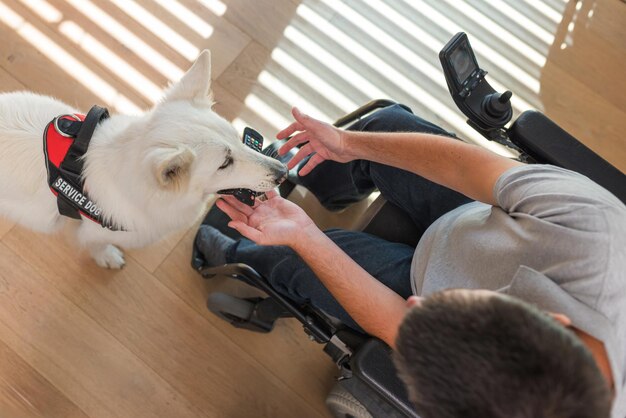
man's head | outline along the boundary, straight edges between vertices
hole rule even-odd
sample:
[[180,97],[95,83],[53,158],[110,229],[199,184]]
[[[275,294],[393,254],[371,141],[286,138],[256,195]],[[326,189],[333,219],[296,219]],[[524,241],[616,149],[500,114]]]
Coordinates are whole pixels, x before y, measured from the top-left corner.
[[610,411],[610,395],[608,387],[593,358],[582,342],[569,330],[552,317],[519,300],[492,292],[461,290],[449,290],[428,297],[409,310],[400,327],[396,344],[395,362],[419,414],[424,418],[608,418]]

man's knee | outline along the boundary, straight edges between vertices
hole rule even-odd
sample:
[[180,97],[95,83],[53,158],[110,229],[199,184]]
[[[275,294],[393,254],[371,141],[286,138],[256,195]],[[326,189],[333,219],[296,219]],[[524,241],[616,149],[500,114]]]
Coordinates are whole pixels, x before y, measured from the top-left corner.
[[284,254],[284,257],[273,266],[271,273],[267,277],[270,284],[275,290],[299,303],[304,303],[311,299],[320,288],[321,284],[313,272],[295,252],[291,251]]
[[395,104],[379,110],[351,126],[349,129],[353,130],[377,132],[422,132],[450,136],[455,136],[444,130],[438,126],[419,117],[412,113],[410,108],[401,104]]

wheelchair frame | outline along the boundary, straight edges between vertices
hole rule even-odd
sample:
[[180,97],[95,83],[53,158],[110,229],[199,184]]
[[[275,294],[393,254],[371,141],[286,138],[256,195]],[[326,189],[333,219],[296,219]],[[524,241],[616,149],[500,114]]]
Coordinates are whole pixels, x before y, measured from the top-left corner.
[[[248,300],[251,307],[248,318],[241,318],[222,312],[221,316],[234,326],[260,332],[270,332],[275,320],[285,316],[292,316],[300,322],[311,340],[324,345],[324,350],[340,369],[339,383],[355,396],[356,400],[362,404],[372,416],[420,418],[410,404],[405,386],[396,375],[389,347],[381,341],[334,323],[318,311],[309,306],[300,306],[274,290],[266,279],[246,264],[228,264],[216,267],[202,268],[202,258],[194,247],[194,257],[192,263],[203,277],[225,276],[240,279],[264,291],[269,298]],[[582,173],[598,183],[626,202],[626,176],[562,129],[544,115],[536,111],[528,111],[521,114],[509,129],[502,130],[506,136],[501,143],[521,152],[520,160],[533,163],[548,163]],[[363,216],[362,230],[395,242],[413,243],[407,237],[413,227],[407,215],[380,196],[370,207]],[[336,121],[335,126],[344,127],[381,108],[397,103],[390,100],[374,100]],[[395,228],[390,228],[389,224],[380,219],[394,219]]]

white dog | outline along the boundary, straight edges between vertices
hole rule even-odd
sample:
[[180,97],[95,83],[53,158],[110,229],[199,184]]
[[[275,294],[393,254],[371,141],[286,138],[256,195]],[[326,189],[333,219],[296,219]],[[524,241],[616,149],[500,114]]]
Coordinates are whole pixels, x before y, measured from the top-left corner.
[[[99,266],[120,269],[124,263],[123,253],[115,246],[132,248],[146,245],[173,231],[189,226],[205,211],[210,195],[221,189],[248,188],[261,192],[273,189],[287,173],[285,165],[243,146],[240,136],[230,124],[211,110],[212,100],[210,89],[210,53],[204,50],[182,79],[167,90],[161,103],[141,116],[114,115],[98,124],[84,158],[83,178],[85,191],[101,210],[104,218],[122,227],[121,231],[109,230],[83,216],[77,231],[78,244],[87,248]],[[70,106],[52,98],[25,92],[0,94],[0,215],[31,229],[46,233],[55,232],[70,218],[59,215],[57,199],[48,185],[45,159],[42,149],[42,135],[47,124],[58,115],[80,113]]]

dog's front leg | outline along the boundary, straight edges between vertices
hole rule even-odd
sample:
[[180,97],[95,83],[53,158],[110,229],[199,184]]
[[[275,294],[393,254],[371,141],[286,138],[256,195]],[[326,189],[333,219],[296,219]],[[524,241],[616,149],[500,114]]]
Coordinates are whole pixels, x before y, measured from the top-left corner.
[[96,262],[100,266],[104,268],[119,269],[125,265],[124,254],[118,247],[110,243],[112,241],[110,234],[117,233],[105,229],[95,224],[90,223],[90,221],[83,221],[77,231],[77,236],[79,244],[88,250],[91,256]]

